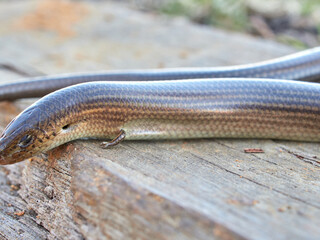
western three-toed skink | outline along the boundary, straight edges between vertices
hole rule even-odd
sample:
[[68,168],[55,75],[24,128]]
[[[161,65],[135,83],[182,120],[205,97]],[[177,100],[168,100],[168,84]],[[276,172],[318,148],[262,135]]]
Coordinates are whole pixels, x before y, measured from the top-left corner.
[[[199,70],[179,73],[178,69],[165,72],[159,71],[159,79],[156,72],[141,73],[141,80],[149,80],[163,79],[171,81],[112,81],[84,83],[62,89],[52,93],[39,100],[16,117],[6,128],[0,138],[0,164],[9,164],[17,162],[70,141],[81,138],[91,138],[114,139],[101,145],[105,147],[116,144],[124,139],[162,139],[222,137],[227,138],[264,138],[303,141],[320,141],[320,84],[286,80],[246,78],[233,78],[170,80],[181,77],[186,78],[197,78],[211,75],[204,74]],[[319,48],[263,63],[247,65],[247,70],[243,67],[226,68],[224,76],[222,68],[216,69],[223,75],[212,75],[227,77],[244,76],[246,71],[248,77],[275,77],[284,79],[315,80],[320,78],[320,53]],[[103,74],[103,80],[117,80],[113,77],[118,76],[120,80],[138,80],[140,72],[122,73]],[[5,85],[0,91],[0,95],[13,99],[22,95],[10,97],[10,85]],[[79,76],[74,77],[66,76],[70,79],[69,85],[87,80]],[[37,95],[34,88],[33,97],[43,94],[54,85],[53,81],[48,88],[41,87],[41,94]],[[57,82],[56,89],[64,86],[60,77],[56,77]],[[97,75],[92,79],[101,80]],[[37,79],[39,84],[45,79]],[[31,91],[26,91],[29,98]],[[215,71],[212,67],[210,74]]]

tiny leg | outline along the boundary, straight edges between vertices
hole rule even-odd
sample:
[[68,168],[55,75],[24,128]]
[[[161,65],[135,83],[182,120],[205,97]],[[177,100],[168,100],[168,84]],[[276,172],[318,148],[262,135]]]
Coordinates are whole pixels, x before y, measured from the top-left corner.
[[124,130],[121,129],[120,133],[112,140],[109,142],[102,142],[100,145],[101,147],[105,149],[106,148],[110,146],[114,146],[118,144],[125,139],[126,134]]

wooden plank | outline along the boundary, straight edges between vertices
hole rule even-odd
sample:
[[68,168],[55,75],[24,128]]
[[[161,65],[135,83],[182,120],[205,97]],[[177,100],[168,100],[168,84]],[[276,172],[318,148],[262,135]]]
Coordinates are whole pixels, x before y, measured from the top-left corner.
[[18,193],[20,186],[21,182],[14,184],[9,180],[8,176],[9,172],[12,176],[18,174],[19,179],[21,176],[21,169],[17,166],[13,169],[1,167],[0,170],[0,239],[24,239],[28,240],[39,239],[47,239],[48,231],[38,223],[36,223],[37,219],[36,218],[37,213],[34,211],[28,208],[28,204],[24,201]]
[[[319,235],[320,213],[319,144],[264,140],[213,140],[164,141],[138,141],[126,142],[107,150],[100,149],[98,141],[78,141],[60,147],[49,152],[47,157],[37,157],[32,160],[9,166],[0,167],[0,236],[5,239],[13,239],[21,237],[25,239],[62,239],[66,236],[71,239],[214,239],[317,239]],[[84,17],[70,27],[74,32],[73,36],[61,36],[61,29],[50,29],[51,25],[24,29],[19,33],[21,20],[32,13],[37,24],[38,9],[45,11],[50,4],[43,6],[37,0],[24,2],[0,3],[0,50],[4,58],[17,59],[16,66],[20,62],[32,66],[31,73],[37,72],[55,73],[60,72],[108,69],[224,65],[258,61],[286,54],[294,50],[278,44],[220,30],[193,25],[185,21],[165,19],[131,10],[122,5],[107,2],[89,3],[66,2],[71,9],[82,9]],[[1,129],[23,108],[31,103],[23,100],[15,103],[0,103],[0,125]],[[0,69],[0,81],[16,80],[20,71],[11,72],[7,69]],[[244,153],[244,148],[262,148],[264,153]],[[55,7],[66,6],[59,2]],[[9,32],[6,26],[11,27]]]

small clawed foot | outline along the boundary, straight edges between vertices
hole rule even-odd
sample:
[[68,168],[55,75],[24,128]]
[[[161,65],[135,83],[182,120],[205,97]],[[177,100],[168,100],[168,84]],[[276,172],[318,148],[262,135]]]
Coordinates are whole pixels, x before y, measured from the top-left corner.
[[126,135],[125,131],[121,129],[120,133],[111,141],[109,142],[103,142],[99,145],[103,148],[104,148],[104,149],[109,147],[110,146],[114,146],[118,144],[124,140]]

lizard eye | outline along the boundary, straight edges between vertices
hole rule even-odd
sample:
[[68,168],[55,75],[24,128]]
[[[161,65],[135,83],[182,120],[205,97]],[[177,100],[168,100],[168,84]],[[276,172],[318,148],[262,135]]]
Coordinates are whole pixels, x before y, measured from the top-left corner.
[[26,135],[24,136],[23,136],[18,144],[20,147],[25,148],[31,144],[33,139],[33,136],[31,135]]

